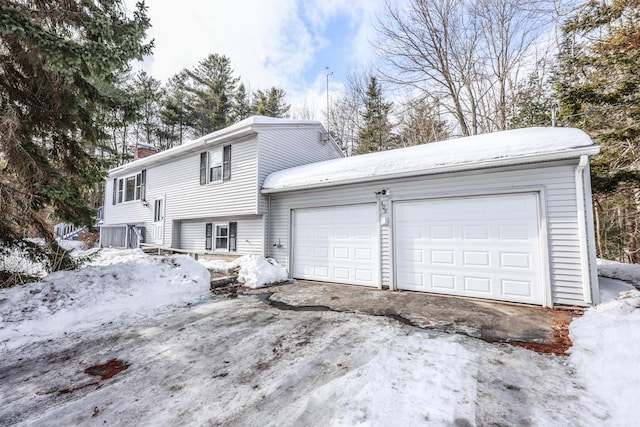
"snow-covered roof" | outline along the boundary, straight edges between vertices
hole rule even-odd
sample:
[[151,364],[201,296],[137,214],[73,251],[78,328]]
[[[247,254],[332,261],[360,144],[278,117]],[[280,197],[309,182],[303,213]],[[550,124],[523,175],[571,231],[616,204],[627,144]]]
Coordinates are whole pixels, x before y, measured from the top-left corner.
[[582,154],[596,154],[599,150],[588,135],[580,130],[572,128],[548,128],[539,127],[504,131],[436,142],[428,144],[314,163],[275,172],[267,177],[263,185],[263,192],[267,193],[330,185],[370,181],[378,179],[420,175],[538,161],[576,157]]
[[201,150],[205,147],[225,141],[229,139],[242,137],[255,132],[261,127],[292,126],[315,126],[324,129],[322,124],[318,121],[304,120],[285,119],[260,116],[252,116],[223,129],[208,134],[194,140],[188,141],[180,145],[144,158],[116,167],[109,172],[111,176],[122,174],[133,169],[140,169],[154,164],[163,163],[178,157]]

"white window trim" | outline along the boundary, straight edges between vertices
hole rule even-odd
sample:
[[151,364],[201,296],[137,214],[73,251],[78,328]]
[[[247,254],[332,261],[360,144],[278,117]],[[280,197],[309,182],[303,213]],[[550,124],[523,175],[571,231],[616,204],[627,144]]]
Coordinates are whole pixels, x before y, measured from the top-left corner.
[[[113,191],[116,192],[116,205],[134,202],[142,200],[143,185],[142,182],[142,172],[138,172],[138,173],[122,177],[116,179],[115,184],[116,185]],[[127,200],[127,180],[133,180],[133,199]]]
[[[204,181],[201,174],[200,178],[200,185],[220,184],[230,180],[231,178],[230,174],[231,170],[231,145],[222,145],[224,146],[217,147],[213,149],[201,152],[201,156],[205,156],[204,157]],[[219,167],[220,169],[219,179],[212,180],[212,172],[211,157],[215,154],[219,155],[220,161]],[[200,157],[200,172],[202,175],[203,163],[202,157]],[[225,151],[228,150],[228,157],[225,161]]]
[[[213,251],[224,252],[229,252],[229,223],[227,222],[225,223],[214,223],[213,226],[212,241],[212,245]],[[226,246],[223,248],[217,248],[217,240],[220,239],[226,239]],[[224,236],[218,235],[218,227],[222,227],[226,228],[226,235]]]
[[[222,183],[224,174],[224,163],[223,148],[219,148],[221,149],[211,150],[207,152],[207,184],[213,184]],[[220,170],[219,179],[215,180],[211,180],[213,167],[211,164],[211,157],[215,154],[219,154],[220,158],[220,162],[219,166]]]
[[158,199],[154,199],[153,210],[153,222],[157,223],[165,221],[164,220],[164,214],[165,216],[164,209],[165,207],[164,198],[156,198]]
[[[209,222],[205,224],[205,251],[208,253],[237,253],[237,239],[238,241],[237,232],[237,221],[230,221],[226,222]],[[236,233],[235,237],[236,245],[236,249],[232,251],[230,249],[230,244],[232,239],[231,234],[231,223],[236,223]],[[216,248],[216,239],[221,237],[226,239],[227,244],[225,248]],[[211,227],[211,249],[208,249],[206,239],[207,241],[206,229],[209,224]],[[221,236],[217,235],[218,227],[225,227],[227,230],[226,236]]]

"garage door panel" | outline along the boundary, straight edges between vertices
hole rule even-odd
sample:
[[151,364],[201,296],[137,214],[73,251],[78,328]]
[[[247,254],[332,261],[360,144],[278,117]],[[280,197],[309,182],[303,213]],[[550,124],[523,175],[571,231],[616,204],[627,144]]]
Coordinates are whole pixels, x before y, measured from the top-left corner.
[[422,237],[432,240],[453,240],[456,234],[453,226],[447,225],[434,225],[429,227],[429,233]]
[[294,209],[292,230],[293,234],[293,278],[315,280],[371,286],[378,286],[378,269],[377,252],[378,244],[377,221],[377,204],[324,208]]
[[514,297],[523,298],[532,298],[533,296],[531,292],[533,285],[531,281],[517,280],[502,280],[501,285],[503,294]]
[[[476,197],[464,199],[447,199],[394,203],[396,284],[401,289],[434,292],[536,304],[541,304],[543,279],[538,234],[537,198],[534,193],[524,194]],[[445,218],[444,212],[448,209],[450,213],[449,218]],[[427,233],[417,232],[427,229]]]

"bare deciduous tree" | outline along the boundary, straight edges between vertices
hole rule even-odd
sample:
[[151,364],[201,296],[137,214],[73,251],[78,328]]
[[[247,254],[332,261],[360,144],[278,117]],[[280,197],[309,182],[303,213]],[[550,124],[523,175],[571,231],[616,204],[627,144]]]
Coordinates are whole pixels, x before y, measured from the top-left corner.
[[509,92],[514,86],[528,53],[542,26],[536,9],[530,7],[531,2],[523,0],[481,0],[472,2],[464,0],[411,0],[403,10],[390,2],[386,3],[384,17],[378,21],[384,76],[391,82],[420,90],[424,99],[438,100],[455,122],[457,132],[468,135],[506,128]]
[[347,77],[347,80],[343,92],[335,96],[331,106],[328,123],[331,134],[346,155],[350,155],[354,153],[359,141],[358,133],[361,126],[362,119],[360,112],[363,107],[367,86],[372,74],[369,70],[352,71]]

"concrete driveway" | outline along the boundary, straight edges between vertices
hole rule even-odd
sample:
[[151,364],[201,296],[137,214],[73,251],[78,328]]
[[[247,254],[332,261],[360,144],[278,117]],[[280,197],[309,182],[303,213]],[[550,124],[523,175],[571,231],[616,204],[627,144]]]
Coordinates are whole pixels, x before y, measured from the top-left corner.
[[555,310],[538,307],[405,291],[392,291],[349,285],[344,285],[305,281],[297,281],[296,283],[279,285],[263,289],[241,291],[246,294],[260,295],[263,300],[273,306],[283,310],[306,311],[330,311],[359,313],[393,318],[400,322],[420,328],[471,336],[490,342],[509,343],[542,352],[562,354],[571,346],[568,336],[568,325],[574,317],[580,315],[581,311]]

